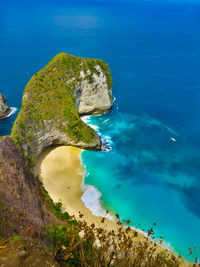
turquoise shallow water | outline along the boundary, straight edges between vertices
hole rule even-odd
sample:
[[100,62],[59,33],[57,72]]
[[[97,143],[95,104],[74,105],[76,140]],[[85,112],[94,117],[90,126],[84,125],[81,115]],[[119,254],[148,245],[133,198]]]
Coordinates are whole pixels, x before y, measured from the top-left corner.
[[[113,212],[119,213],[122,219],[131,219],[131,224],[136,227],[147,232],[155,221],[156,225],[155,229],[155,238],[164,237],[165,245],[180,253],[189,259],[193,258],[189,254],[188,247],[198,246],[200,233],[199,228],[200,220],[198,214],[199,209],[196,202],[198,199],[198,188],[199,180],[197,175],[199,166],[198,156],[199,152],[198,149],[186,144],[185,137],[171,128],[154,118],[147,116],[136,116],[126,114],[114,109],[111,113],[95,117],[95,116],[88,117],[88,123],[92,125],[98,126],[98,130],[103,138],[111,145],[111,150],[104,152],[100,152],[84,151],[82,155],[83,162],[86,166],[86,174],[85,183],[95,186],[101,193],[101,200],[104,202],[103,207]],[[178,141],[175,144],[169,140],[172,136]]]
[[[16,1],[14,0],[0,4],[0,89],[7,96],[9,105],[19,110],[24,87],[34,73],[40,69],[56,54],[62,51],[85,57],[101,58],[109,63],[113,78],[113,93],[116,99],[112,113],[90,118],[90,123],[99,127],[100,134],[110,143],[112,150],[105,152],[98,152],[85,151],[82,156],[87,169],[86,183],[93,185],[101,192],[104,206],[119,213],[122,218],[131,219],[132,225],[147,230],[153,223],[157,223],[155,233],[157,237],[163,236],[165,241],[177,251],[190,259],[188,248],[196,246],[198,255],[200,255],[200,138],[200,5],[199,1],[177,1],[173,0],[147,1],[138,0],[126,2],[118,1],[74,1],[73,4],[66,0]],[[18,112],[0,123],[0,135],[9,134]],[[173,143],[169,140],[172,136],[178,141]]]

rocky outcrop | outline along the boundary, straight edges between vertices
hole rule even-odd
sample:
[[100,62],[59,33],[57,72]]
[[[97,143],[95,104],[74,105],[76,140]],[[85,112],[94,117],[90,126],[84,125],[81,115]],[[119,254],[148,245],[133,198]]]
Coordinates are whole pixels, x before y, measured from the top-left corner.
[[22,230],[24,231],[28,230],[29,226],[33,226],[38,229],[45,225],[54,223],[58,221],[48,208],[45,202],[42,197],[41,189],[39,185],[28,171],[25,165],[22,154],[20,150],[13,141],[10,137],[5,137],[0,140],[0,236],[9,236]]
[[11,136],[22,149],[26,158],[28,158],[33,166],[38,156],[46,147],[54,145],[70,145],[86,149],[90,149],[101,150],[101,140],[94,130],[89,127],[81,120],[80,115],[101,113],[109,111],[112,106],[112,80],[110,71],[107,64],[101,60],[93,59],[88,59],[77,57],[64,53],[60,53],[48,63],[46,67],[34,75],[26,86],[23,97],[22,106],[17,119],[12,130]]
[[0,118],[4,117],[9,111],[9,108],[8,107],[6,98],[0,93]]

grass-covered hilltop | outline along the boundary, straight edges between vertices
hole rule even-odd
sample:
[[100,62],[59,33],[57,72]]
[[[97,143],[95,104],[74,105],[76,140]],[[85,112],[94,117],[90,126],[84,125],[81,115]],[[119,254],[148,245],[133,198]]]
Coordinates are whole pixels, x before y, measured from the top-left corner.
[[36,159],[43,149],[51,145],[71,145],[87,149],[95,149],[99,150],[101,146],[101,141],[97,134],[81,120],[79,115],[90,114],[96,114],[109,111],[112,105],[112,80],[110,71],[107,64],[101,60],[93,59],[87,59],[70,55],[65,53],[61,53],[56,56],[41,70],[33,76],[25,88],[22,102],[22,106],[16,121],[12,130],[11,136],[23,151],[25,156],[28,157],[29,161],[34,165]]

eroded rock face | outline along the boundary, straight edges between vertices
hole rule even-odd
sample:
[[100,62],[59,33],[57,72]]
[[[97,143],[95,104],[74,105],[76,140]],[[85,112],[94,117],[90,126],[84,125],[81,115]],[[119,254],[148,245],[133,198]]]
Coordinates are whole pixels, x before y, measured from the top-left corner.
[[[55,127],[52,127],[50,122],[48,121],[44,121],[45,127],[45,132],[44,129],[38,129],[38,131],[34,134],[34,138],[36,141],[35,145],[32,146],[32,151],[33,155],[37,158],[44,149],[51,146],[55,146],[62,145],[71,146],[88,149],[92,149],[90,150],[101,148],[101,141],[98,135],[98,134],[95,133],[95,139],[89,143],[87,143],[79,141],[79,142],[75,141],[64,133]],[[28,141],[25,141],[22,147],[25,154],[25,155],[29,155],[29,151],[28,150],[29,148]]]
[[8,107],[7,102],[5,97],[0,93],[0,118],[4,116],[8,111]]
[[46,205],[42,197],[41,190],[38,184],[32,176],[27,170],[22,154],[13,141],[10,137],[5,137],[0,140],[0,235],[7,236],[12,235],[14,231],[20,231],[20,225],[24,230],[28,230],[29,226],[34,226],[38,230],[43,226],[49,224],[58,222],[58,221],[51,212]]
[[[96,114],[109,111],[111,109],[112,105],[112,92],[110,88],[108,87],[107,78],[101,67],[97,65],[96,68],[99,73],[98,75],[95,73],[92,74],[92,80],[91,84],[86,78],[85,80],[85,75],[83,71],[81,71],[80,76],[83,79],[80,86],[76,89],[75,93],[76,107],[79,114],[80,115]],[[90,71],[88,74],[91,75]]]

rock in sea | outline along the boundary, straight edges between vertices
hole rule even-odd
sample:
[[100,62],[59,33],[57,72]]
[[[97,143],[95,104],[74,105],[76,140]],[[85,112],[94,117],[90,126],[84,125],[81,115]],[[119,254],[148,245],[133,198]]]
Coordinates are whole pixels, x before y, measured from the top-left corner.
[[4,117],[9,111],[9,108],[8,107],[6,98],[0,93],[0,118]]

